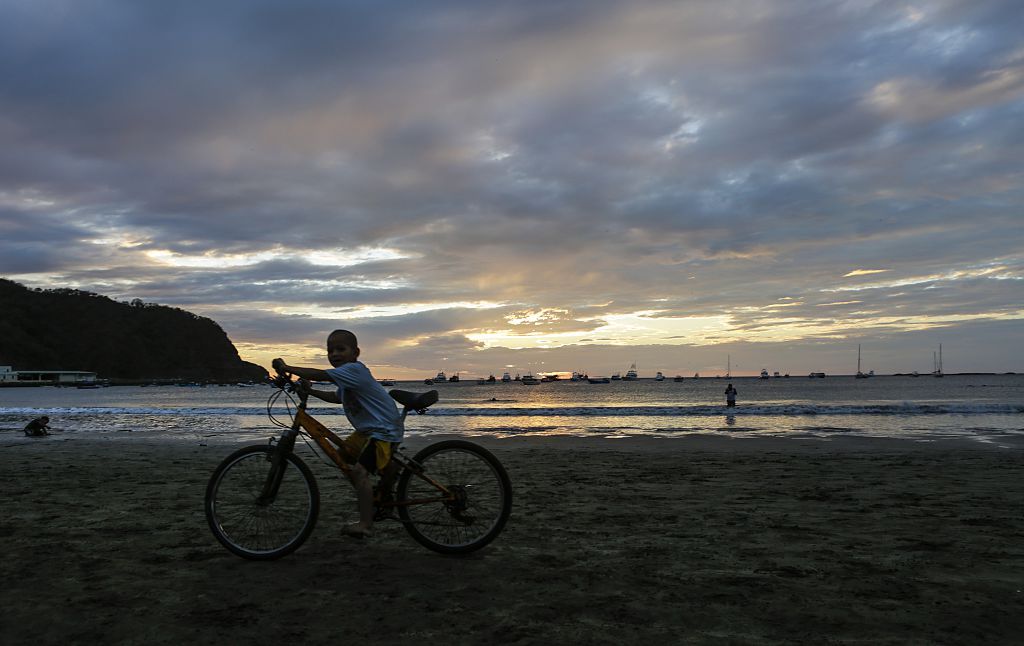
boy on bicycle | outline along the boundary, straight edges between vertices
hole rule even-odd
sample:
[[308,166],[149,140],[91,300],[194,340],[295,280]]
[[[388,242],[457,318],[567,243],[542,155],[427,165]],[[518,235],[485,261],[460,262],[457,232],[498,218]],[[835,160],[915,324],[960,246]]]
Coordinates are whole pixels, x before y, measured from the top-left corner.
[[[361,538],[369,535],[374,519],[374,508],[372,474],[381,474],[381,491],[389,491],[396,470],[391,462],[392,448],[402,441],[404,430],[403,419],[394,401],[358,358],[360,352],[356,336],[347,330],[334,330],[327,339],[327,355],[332,368],[327,370],[289,365],[281,358],[273,359],[272,366],[276,371],[294,374],[300,378],[299,387],[309,394],[329,403],[343,404],[345,414],[355,431],[346,439],[342,449],[354,463],[351,473],[351,480],[357,494],[360,521],[342,529],[345,534]],[[319,391],[311,388],[308,380],[336,383],[337,391]]]

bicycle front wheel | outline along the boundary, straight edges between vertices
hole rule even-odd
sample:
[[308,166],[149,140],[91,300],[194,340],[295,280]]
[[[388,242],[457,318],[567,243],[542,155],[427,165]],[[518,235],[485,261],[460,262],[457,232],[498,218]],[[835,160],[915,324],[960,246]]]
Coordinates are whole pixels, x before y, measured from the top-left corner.
[[[224,460],[214,472],[208,484],[205,501],[205,511],[210,528],[219,542],[231,552],[241,557],[256,560],[268,560],[282,557],[296,550],[310,535],[317,521],[320,501],[318,486],[311,471],[296,455],[289,453],[280,464],[281,474],[274,474],[273,457],[278,449],[268,446],[250,446],[237,451]],[[268,483],[280,476],[275,495],[267,496]]]
[[495,456],[485,449],[468,441],[448,440],[428,446],[415,455],[413,462],[419,466],[405,469],[398,482],[396,503],[400,517],[406,529],[416,541],[437,552],[449,554],[469,553],[486,545],[500,534],[511,513],[512,491],[509,476]]

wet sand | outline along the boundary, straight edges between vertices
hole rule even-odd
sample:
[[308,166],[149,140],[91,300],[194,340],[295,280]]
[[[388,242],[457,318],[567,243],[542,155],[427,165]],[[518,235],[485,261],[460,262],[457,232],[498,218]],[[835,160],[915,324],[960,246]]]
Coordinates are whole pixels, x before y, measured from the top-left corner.
[[442,557],[417,545],[396,522],[380,524],[371,540],[341,538],[337,529],[354,516],[354,498],[345,482],[311,456],[323,493],[321,519],[309,542],[293,555],[271,563],[244,562],[219,546],[207,528],[202,506],[206,482],[215,465],[233,449],[228,444],[57,436],[34,441],[6,434],[0,440],[0,540],[3,544],[0,640],[5,644],[123,643],[144,644],[220,643],[527,644],[775,644],[1020,644],[1024,623],[1024,452],[975,445],[889,441],[733,440],[726,438],[591,440],[544,438],[482,441],[504,462],[514,483],[513,517],[496,543],[467,558]]

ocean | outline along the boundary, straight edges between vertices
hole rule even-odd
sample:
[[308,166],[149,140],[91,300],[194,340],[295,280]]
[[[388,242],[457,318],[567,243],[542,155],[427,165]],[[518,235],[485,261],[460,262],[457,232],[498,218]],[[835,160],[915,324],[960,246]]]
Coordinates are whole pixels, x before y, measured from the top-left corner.
[[[407,437],[452,434],[476,436],[558,435],[617,438],[635,436],[677,437],[696,434],[760,437],[773,436],[820,438],[840,436],[888,437],[927,441],[942,438],[960,438],[1007,447],[1024,447],[1024,375],[952,375],[941,378],[928,377],[880,376],[860,380],[849,377],[731,378],[738,391],[738,405],[732,410],[724,406],[725,379],[712,378],[656,381],[651,379],[603,384],[561,381],[529,386],[514,382],[478,385],[474,380],[426,386],[418,382],[398,382],[395,388],[418,391],[438,388],[441,400],[424,415],[410,414],[406,424]],[[267,419],[267,400],[274,390],[268,386],[148,386],[118,386],[96,389],[45,387],[0,389],[0,437],[21,436],[21,428],[35,416],[49,415],[52,429],[69,437],[80,434],[102,435],[109,438],[158,437],[188,441],[250,441],[268,438],[280,431]],[[313,400],[309,411],[331,428],[348,431],[341,407]],[[280,399],[274,415],[288,422],[288,412]]]

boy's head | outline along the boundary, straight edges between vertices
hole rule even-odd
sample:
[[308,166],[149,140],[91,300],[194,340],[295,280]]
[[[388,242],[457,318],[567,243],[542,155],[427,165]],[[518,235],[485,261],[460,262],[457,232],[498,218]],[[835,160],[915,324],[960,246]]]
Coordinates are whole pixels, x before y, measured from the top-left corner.
[[360,352],[356,336],[348,330],[335,330],[328,336],[327,343],[327,348],[328,360],[333,367],[338,367],[344,364],[355,361],[358,357]]

